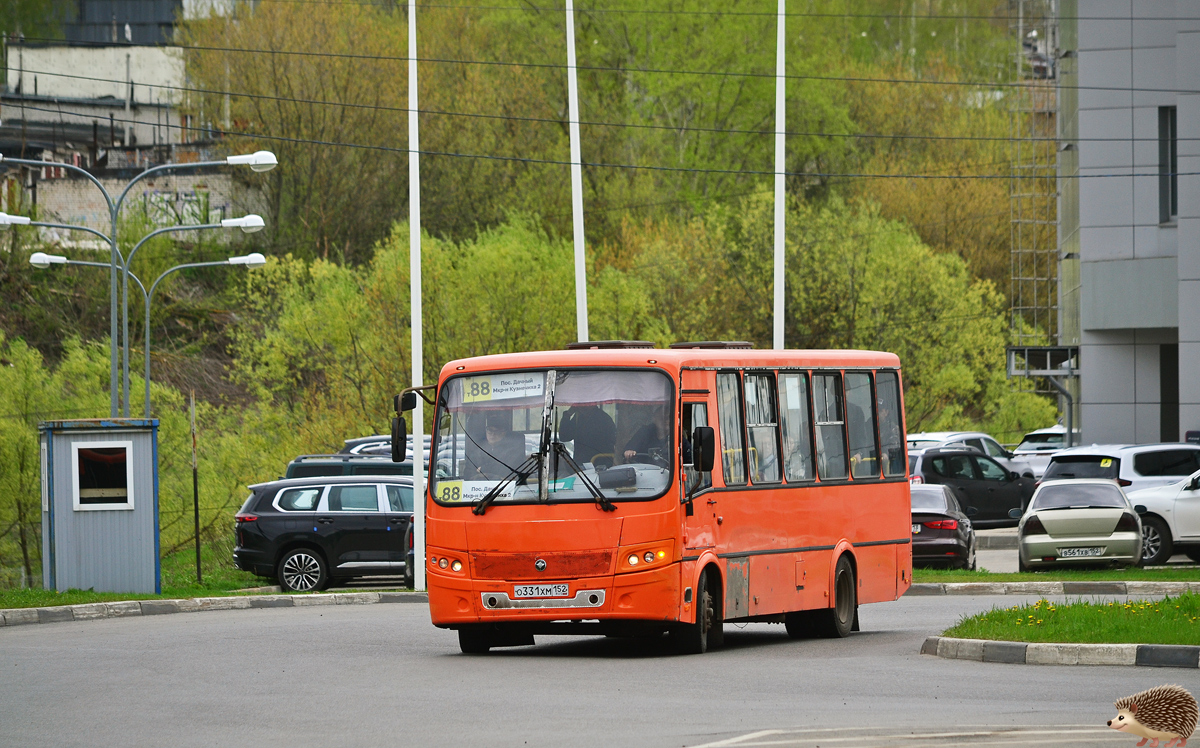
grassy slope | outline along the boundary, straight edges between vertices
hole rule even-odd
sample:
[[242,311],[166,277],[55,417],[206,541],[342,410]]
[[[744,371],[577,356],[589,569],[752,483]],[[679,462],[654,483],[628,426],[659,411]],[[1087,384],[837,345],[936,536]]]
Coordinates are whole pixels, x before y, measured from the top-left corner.
[[1169,597],[1154,601],[1108,602],[1077,602],[1066,604],[1055,604],[1043,599],[1031,604],[998,609],[962,619],[958,624],[944,632],[945,636],[978,639],[1031,642],[1118,643],[1145,643],[1195,645],[1200,643],[1200,594],[1186,593],[1176,598]]

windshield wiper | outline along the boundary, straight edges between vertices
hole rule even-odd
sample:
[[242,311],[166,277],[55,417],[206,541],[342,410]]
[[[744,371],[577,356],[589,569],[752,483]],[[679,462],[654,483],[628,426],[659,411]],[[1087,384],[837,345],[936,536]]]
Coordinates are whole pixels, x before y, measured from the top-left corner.
[[516,485],[523,485],[525,481],[532,472],[537,462],[538,455],[531,455],[516,467],[510,469],[509,473],[476,503],[472,511],[476,515],[482,516],[486,511],[487,507],[500,495],[504,488],[514,477],[519,479]]
[[606,512],[616,510],[615,505],[605,497],[601,491],[584,472],[582,468],[567,451],[563,442],[554,440],[553,445],[554,452],[573,469],[595,499],[597,504]]

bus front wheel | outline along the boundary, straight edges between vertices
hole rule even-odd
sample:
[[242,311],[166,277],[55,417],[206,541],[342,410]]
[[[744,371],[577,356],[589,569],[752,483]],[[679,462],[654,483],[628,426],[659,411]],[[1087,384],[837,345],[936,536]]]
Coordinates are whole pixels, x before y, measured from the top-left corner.
[[719,592],[719,583],[713,583],[709,572],[701,575],[697,586],[696,597],[696,622],[680,624],[670,632],[671,638],[679,654],[702,654],[710,648],[720,647],[723,642],[723,621],[720,602],[710,591]]
[[827,638],[843,638],[849,635],[853,628],[857,618],[857,583],[852,563],[847,555],[842,555],[839,560],[835,570],[833,592],[833,607],[813,612],[814,633]]
[[460,649],[465,654],[487,654],[492,646],[492,638],[488,632],[472,629],[460,629],[458,633]]

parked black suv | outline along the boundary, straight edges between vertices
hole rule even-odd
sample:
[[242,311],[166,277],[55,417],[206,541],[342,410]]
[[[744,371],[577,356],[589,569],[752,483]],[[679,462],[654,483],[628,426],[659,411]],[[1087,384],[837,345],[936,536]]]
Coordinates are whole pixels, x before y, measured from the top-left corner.
[[968,507],[976,508],[976,513],[971,515],[972,524],[977,528],[1017,526],[1018,521],[1009,517],[1009,511],[1014,508],[1023,510],[1027,506],[1036,486],[1032,473],[1019,474],[1008,470],[997,461],[973,448],[933,448],[909,453],[911,483],[948,485],[969,515]]
[[321,476],[359,475],[383,475],[412,476],[412,461],[393,463],[389,455],[332,454],[312,455],[302,455],[289,462],[284,478],[297,478]]
[[411,478],[383,476],[338,476],[282,480],[250,486],[252,493],[236,515],[234,560],[236,567],[266,577],[274,577],[286,591],[314,591],[356,576],[404,574],[406,585],[412,587],[413,569],[412,533],[413,493]]

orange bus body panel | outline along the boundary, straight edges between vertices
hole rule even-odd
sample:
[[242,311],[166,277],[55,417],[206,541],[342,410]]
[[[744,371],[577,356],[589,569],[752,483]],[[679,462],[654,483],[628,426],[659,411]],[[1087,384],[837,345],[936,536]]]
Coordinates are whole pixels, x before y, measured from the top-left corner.
[[[451,361],[443,367],[438,388],[454,375],[521,369],[620,368],[659,369],[672,379],[675,392],[674,480],[663,497],[648,501],[615,501],[616,512],[604,512],[596,503],[494,504],[480,517],[467,506],[444,506],[427,497],[427,569],[431,617],[435,625],[454,628],[482,623],[588,620],[660,622],[694,622],[692,596],[701,574],[711,567],[719,575],[725,619],[773,619],[786,612],[830,607],[834,568],[841,554],[849,554],[857,574],[859,603],[895,600],[911,585],[910,507],[907,475],[884,479],[726,486],[721,472],[716,371],[900,370],[900,361],[894,354],[865,351],[812,351],[627,349],[552,351],[497,355]],[[709,425],[717,427],[718,445],[711,487],[694,497],[690,514],[685,503],[678,440],[681,403],[706,403]],[[603,591],[603,605],[585,608],[487,608],[487,593],[513,594],[515,584],[567,582],[570,596],[579,591]],[[635,571],[622,563],[629,553],[643,548],[670,549],[663,564]],[[461,560],[462,570],[455,574],[432,559]],[[547,563],[544,573],[534,568],[539,559]]]

